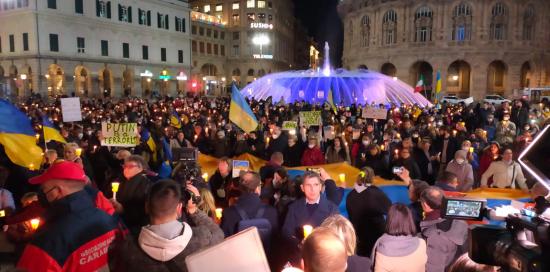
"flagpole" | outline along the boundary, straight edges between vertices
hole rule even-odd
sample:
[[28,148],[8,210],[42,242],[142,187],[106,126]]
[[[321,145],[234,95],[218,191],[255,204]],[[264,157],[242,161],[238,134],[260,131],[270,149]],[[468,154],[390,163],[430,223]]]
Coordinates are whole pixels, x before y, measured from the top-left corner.
[[42,129],[44,141],[44,145],[45,151],[46,152],[48,151],[46,138],[44,128],[44,124],[42,124]]

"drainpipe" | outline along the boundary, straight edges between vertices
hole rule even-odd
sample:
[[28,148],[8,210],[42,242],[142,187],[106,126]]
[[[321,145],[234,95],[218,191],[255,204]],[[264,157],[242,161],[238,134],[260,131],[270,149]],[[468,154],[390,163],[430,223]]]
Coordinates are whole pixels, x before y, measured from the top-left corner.
[[[38,23],[38,0],[35,0],[35,28],[36,32],[37,50],[38,70],[38,82],[37,86],[32,86],[35,88],[38,86],[39,89],[42,85],[42,80],[41,63],[40,42],[40,37]],[[35,91],[40,92],[42,91],[38,89]],[[47,92],[46,90],[46,94],[47,96]]]

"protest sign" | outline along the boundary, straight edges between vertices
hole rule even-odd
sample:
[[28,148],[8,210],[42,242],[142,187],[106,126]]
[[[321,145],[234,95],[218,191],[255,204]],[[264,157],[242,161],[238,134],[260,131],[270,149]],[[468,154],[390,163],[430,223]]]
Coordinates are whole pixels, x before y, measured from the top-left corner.
[[186,259],[186,264],[189,272],[199,272],[206,271],[210,272],[243,271],[266,272],[271,271],[269,267],[260,236],[256,227],[252,227],[227,238],[222,242],[206,249],[190,255]]
[[302,111],[300,112],[299,113],[300,121],[301,125],[305,125],[307,127],[312,126],[316,126],[321,124],[321,112],[319,111]]
[[364,107],[362,113],[362,118],[375,119],[387,119],[387,111],[386,109],[382,109],[370,107]]
[[63,122],[69,122],[82,121],[82,116],[80,102],[80,98],[78,97],[73,97],[71,98],[61,98],[61,108],[62,112]]
[[103,122],[102,125],[102,133],[103,139],[101,142],[101,146],[112,146],[129,147],[133,147],[139,144],[137,125],[136,123],[107,123]]
[[284,121],[282,125],[282,130],[288,130],[286,131],[295,130],[297,127],[297,122],[295,121]]
[[247,171],[250,169],[250,165],[249,161],[243,160],[233,160],[233,164],[232,177],[234,178],[239,177],[241,171]]

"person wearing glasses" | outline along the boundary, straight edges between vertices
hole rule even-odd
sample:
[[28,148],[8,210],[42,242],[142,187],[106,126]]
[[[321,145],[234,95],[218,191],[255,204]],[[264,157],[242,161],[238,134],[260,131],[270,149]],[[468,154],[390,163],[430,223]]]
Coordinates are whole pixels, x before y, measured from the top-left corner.
[[[483,174],[481,178],[481,187],[487,188],[488,186],[498,188],[505,188],[520,189],[526,192],[530,191],[526,183],[526,179],[519,164],[513,160],[513,151],[509,148],[505,148],[502,154],[502,160],[492,162],[487,170]],[[488,184],[488,180],[491,176],[493,179],[493,184]]]
[[131,233],[135,235],[139,234],[141,227],[147,224],[148,217],[145,212],[145,204],[147,194],[151,185],[151,181],[147,178],[146,171],[147,164],[141,156],[137,155],[132,155],[126,159],[123,165],[123,174],[124,178],[121,182],[116,197],[111,200],[116,212],[121,215],[121,217]]

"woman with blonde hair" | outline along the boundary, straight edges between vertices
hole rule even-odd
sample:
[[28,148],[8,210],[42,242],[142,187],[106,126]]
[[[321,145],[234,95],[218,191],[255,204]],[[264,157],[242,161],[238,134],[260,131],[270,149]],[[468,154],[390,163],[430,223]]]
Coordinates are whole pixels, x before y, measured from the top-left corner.
[[214,197],[208,188],[202,188],[198,191],[200,191],[200,196],[201,200],[199,204],[198,205],[199,210],[203,211],[205,213],[210,217],[216,221],[217,219],[215,215],[215,209],[216,209]]
[[337,214],[334,214],[325,219],[320,226],[325,227],[334,231],[337,236],[341,239],[344,244],[348,258],[347,261],[347,272],[362,271],[370,271],[371,263],[369,258],[356,255],[356,239],[357,241],[355,230],[351,222],[341,215]]
[[81,166],[83,167],[83,162],[78,151],[78,150],[82,151],[82,149],[76,143],[72,142],[64,145],[64,158],[65,160],[77,163]]

